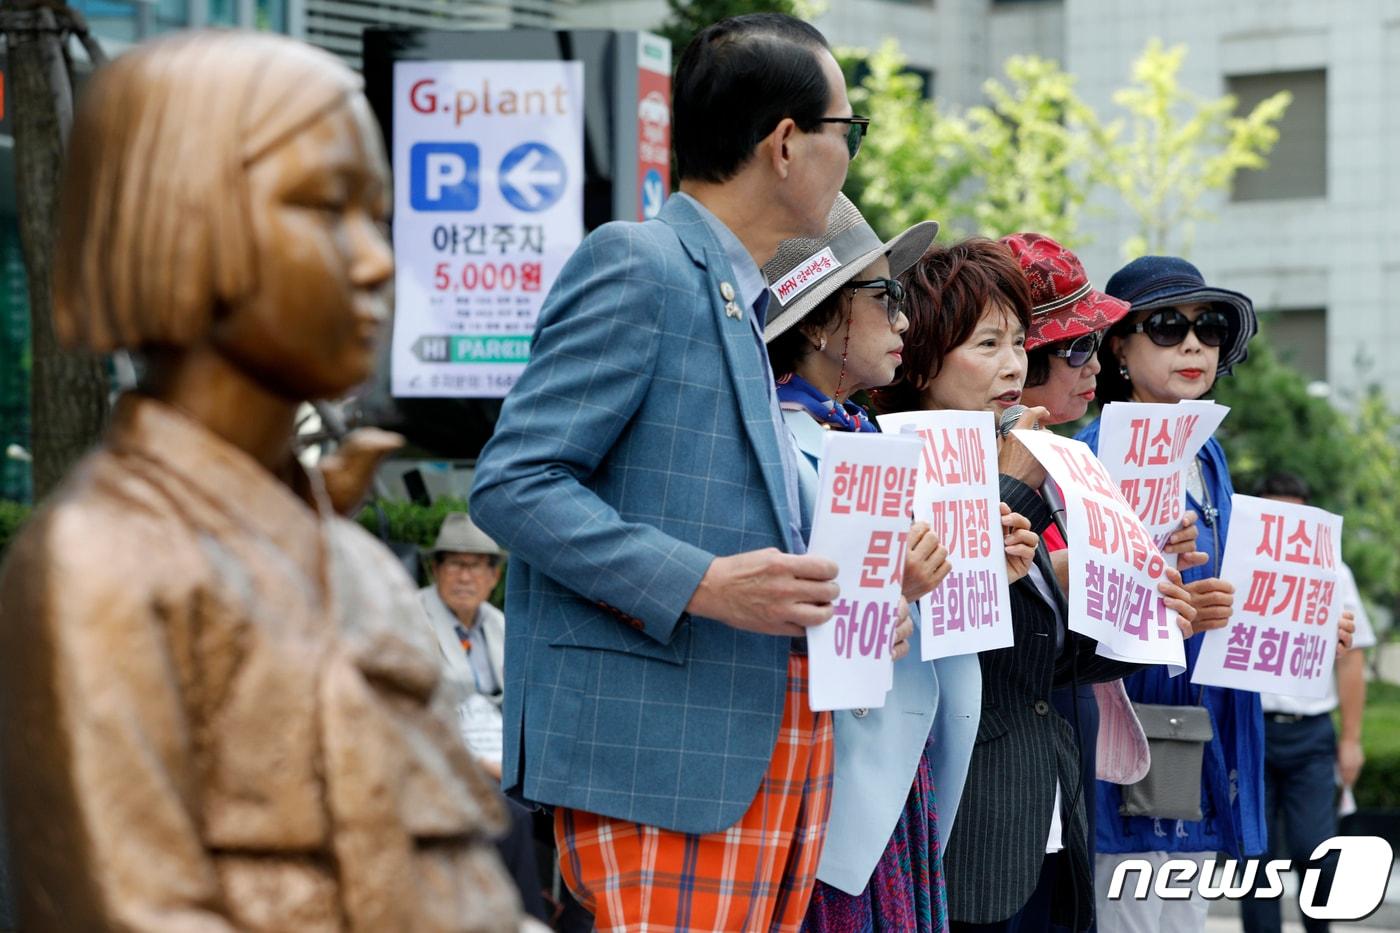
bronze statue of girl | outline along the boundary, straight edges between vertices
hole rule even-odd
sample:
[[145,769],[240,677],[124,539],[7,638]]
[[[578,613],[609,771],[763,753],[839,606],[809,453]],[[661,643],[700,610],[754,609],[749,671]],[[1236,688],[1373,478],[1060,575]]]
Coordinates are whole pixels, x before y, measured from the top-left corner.
[[369,376],[394,264],[383,230],[389,195],[383,146],[356,76],[332,57],[291,40],[257,33],[177,34],[137,48],[98,72],[86,91],[72,131],[56,247],[56,329],[65,344],[101,353],[129,348],[145,361],[142,386],[120,400],[102,444],[77,466],[12,547],[0,588],[0,728],[22,921],[26,930],[505,930],[519,927],[517,900],[489,843],[504,821],[498,798],[462,749],[436,690],[439,669],[410,582],[379,543],[333,511],[320,475],[297,464],[291,441],[298,403],[342,394]]

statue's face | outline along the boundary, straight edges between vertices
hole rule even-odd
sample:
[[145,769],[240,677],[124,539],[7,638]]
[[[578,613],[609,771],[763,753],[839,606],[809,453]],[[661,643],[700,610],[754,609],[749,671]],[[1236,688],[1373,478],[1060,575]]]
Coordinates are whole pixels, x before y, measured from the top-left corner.
[[214,344],[229,361],[275,392],[293,400],[339,396],[366,379],[373,369],[377,339],[388,314],[393,261],[384,226],[390,204],[388,173],[380,136],[363,96],[356,94],[257,160],[248,170],[249,205],[256,246],[256,289],[218,318],[212,334]]

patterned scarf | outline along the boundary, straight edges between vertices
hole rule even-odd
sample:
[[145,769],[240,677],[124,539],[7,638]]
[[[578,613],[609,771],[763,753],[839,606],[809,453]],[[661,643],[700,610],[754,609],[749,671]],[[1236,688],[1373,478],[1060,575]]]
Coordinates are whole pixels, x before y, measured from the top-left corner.
[[848,400],[838,406],[834,401],[826,397],[810,383],[794,372],[778,379],[776,391],[781,407],[786,410],[804,410],[818,422],[843,431],[875,433],[878,429],[873,420],[863,408]]

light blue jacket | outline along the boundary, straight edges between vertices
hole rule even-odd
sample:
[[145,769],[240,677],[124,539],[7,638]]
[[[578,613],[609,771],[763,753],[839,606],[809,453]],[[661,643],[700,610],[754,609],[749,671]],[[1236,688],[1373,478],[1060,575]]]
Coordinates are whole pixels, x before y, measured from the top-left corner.
[[[855,896],[864,890],[891,837],[910,790],[920,757],[927,747],[934,775],[940,844],[947,838],[966,776],[981,708],[980,669],[975,655],[931,663],[920,661],[917,607],[913,607],[916,628],[907,657],[895,663],[894,683],[882,709],[834,711],[834,780],[827,837],[816,876],[825,883]],[[815,502],[824,429],[804,411],[783,411],[802,456],[798,463],[803,502]],[[944,705],[954,720],[942,724],[946,747],[928,742]],[[941,666],[948,661],[949,683],[940,691]],[[977,673],[969,679],[964,668]]]
[[710,833],[729,827],[748,809],[771,759],[786,699],[790,639],[751,633],[686,613],[686,606],[714,557],[787,544],[791,518],[769,394],[773,389],[748,310],[725,314],[736,278],[715,235],[688,199],[672,197],[652,222],[608,224],[589,235],[569,260],[541,310],[529,363],[504,404],[494,435],[479,459],[471,503],[474,521],[512,554],[507,591],[503,786],[523,798],[689,833]]

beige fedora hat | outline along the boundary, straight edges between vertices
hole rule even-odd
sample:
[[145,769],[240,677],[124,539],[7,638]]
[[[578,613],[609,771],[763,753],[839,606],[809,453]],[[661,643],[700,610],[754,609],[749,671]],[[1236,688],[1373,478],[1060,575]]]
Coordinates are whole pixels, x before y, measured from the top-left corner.
[[788,330],[842,285],[851,280],[881,255],[888,255],[892,279],[912,267],[927,250],[938,232],[939,224],[935,221],[925,221],[914,225],[887,242],[882,241],[857,208],[845,195],[839,193],[829,215],[826,234],[816,238],[794,238],[782,242],[773,258],[763,268],[776,310],[769,310],[763,340],[770,342]]
[[501,556],[503,552],[496,542],[474,524],[465,512],[453,512],[446,515],[441,526],[435,542],[428,550],[429,555],[444,552]]

